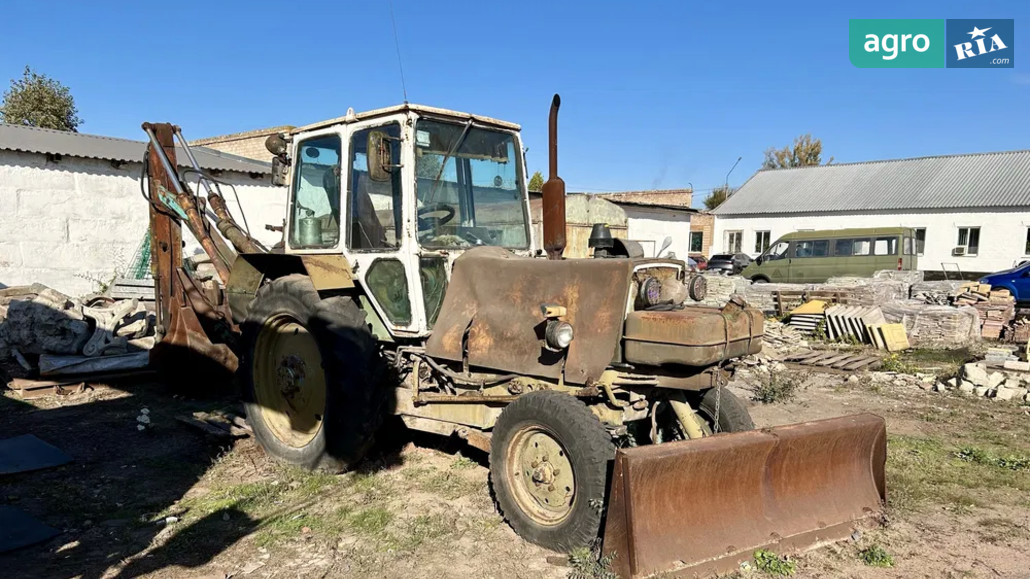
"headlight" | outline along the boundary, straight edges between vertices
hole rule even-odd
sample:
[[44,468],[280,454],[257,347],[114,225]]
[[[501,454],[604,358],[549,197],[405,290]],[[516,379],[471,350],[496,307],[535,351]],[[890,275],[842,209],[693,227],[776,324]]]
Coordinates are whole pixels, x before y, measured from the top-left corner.
[[641,281],[639,289],[639,298],[646,308],[656,305],[661,302],[661,297],[662,283],[657,279],[652,277],[648,277]]
[[570,323],[556,320],[550,320],[547,324],[545,332],[545,341],[548,347],[554,350],[564,350],[570,345],[574,337],[573,327]]

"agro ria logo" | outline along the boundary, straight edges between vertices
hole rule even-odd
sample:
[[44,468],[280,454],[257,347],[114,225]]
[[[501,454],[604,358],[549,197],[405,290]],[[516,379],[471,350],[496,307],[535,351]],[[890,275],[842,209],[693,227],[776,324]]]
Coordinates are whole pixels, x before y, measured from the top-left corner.
[[1009,48],[997,33],[990,37],[990,44],[988,48],[986,33],[992,29],[992,27],[988,27],[984,29],[980,29],[974,26],[973,30],[967,33],[971,36],[970,41],[954,45],[957,54],[956,58],[960,61],[970,57],[974,57]]
[[949,19],[946,26],[947,52],[947,68],[1014,68],[1014,20],[1010,19],[957,20]]

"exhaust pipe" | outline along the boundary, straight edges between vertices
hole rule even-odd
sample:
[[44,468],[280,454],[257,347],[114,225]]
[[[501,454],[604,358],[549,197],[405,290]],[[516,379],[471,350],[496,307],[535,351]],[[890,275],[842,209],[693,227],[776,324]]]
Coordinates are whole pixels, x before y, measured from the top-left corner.
[[560,96],[555,94],[551,104],[549,120],[549,176],[542,188],[542,210],[544,247],[549,260],[561,260],[566,241],[565,183],[558,175],[557,160],[557,118],[560,105]]

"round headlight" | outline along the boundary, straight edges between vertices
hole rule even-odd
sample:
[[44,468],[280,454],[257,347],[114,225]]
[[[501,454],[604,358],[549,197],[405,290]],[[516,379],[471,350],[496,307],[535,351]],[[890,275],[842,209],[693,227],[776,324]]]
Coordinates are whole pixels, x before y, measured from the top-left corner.
[[556,320],[552,320],[548,322],[545,333],[545,340],[548,346],[555,350],[562,350],[568,347],[571,343],[574,337],[573,327],[570,323]]
[[647,308],[658,304],[661,300],[662,283],[657,279],[652,277],[648,277],[641,281],[639,291],[639,299]]

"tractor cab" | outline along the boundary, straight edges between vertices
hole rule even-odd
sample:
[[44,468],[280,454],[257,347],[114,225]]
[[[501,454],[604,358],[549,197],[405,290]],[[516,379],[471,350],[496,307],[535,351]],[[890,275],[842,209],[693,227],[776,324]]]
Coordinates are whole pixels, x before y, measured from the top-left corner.
[[534,253],[523,154],[518,125],[484,117],[416,105],[401,105],[316,123],[270,139],[269,148],[276,155],[277,175],[290,189],[284,235],[286,254],[342,254],[390,335],[416,337],[428,335],[440,310],[452,261],[470,247],[497,246],[526,256]]

